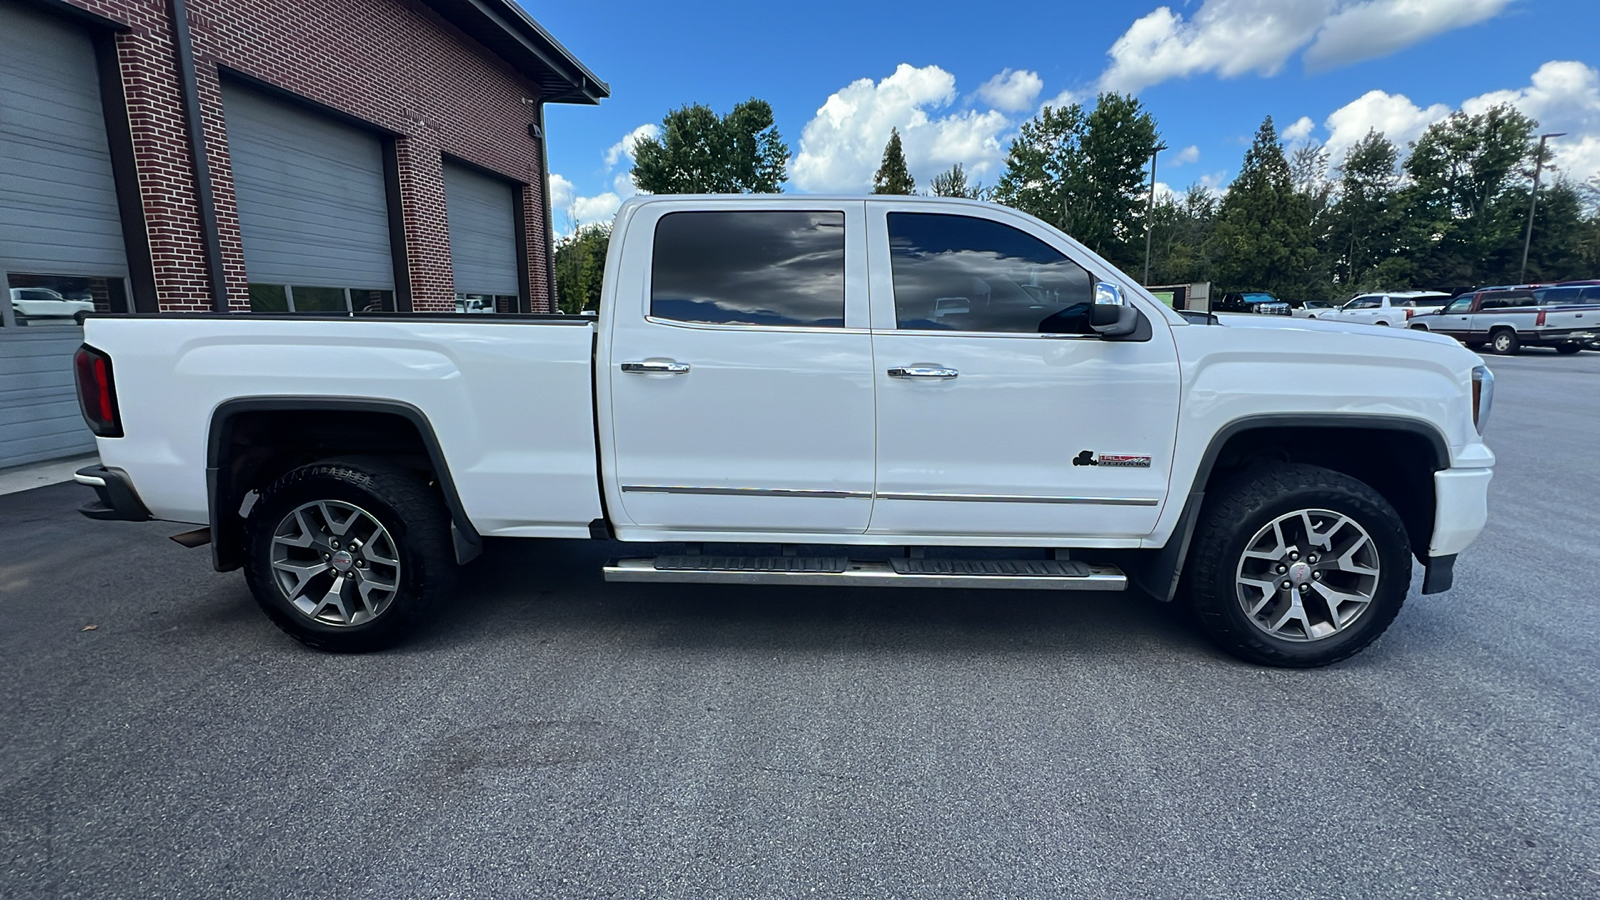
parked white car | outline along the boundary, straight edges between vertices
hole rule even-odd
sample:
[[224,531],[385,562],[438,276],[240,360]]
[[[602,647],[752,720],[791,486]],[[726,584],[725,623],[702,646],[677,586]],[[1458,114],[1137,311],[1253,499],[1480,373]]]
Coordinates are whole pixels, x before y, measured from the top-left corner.
[[1450,300],[1448,293],[1420,291],[1365,294],[1357,296],[1336,309],[1319,312],[1306,317],[1395,327],[1406,327],[1412,316],[1434,312]]
[[94,312],[94,304],[92,300],[70,299],[52,289],[34,287],[10,288],[9,294],[12,308],[16,315],[29,318],[68,318],[79,312]]
[[[1479,357],[1445,336],[1255,315],[1182,316],[1084,246],[1039,220],[1002,206],[943,197],[651,196],[630,199],[616,215],[598,316],[89,316],[77,364],[80,394],[103,463],[78,472],[99,494],[86,516],[194,523],[189,544],[211,543],[218,570],[242,568],[265,614],[300,641],[329,650],[370,650],[392,642],[447,600],[456,565],[472,560],[485,537],[620,540],[607,581],[781,585],[1142,591],[1191,605],[1206,632],[1231,654],[1268,665],[1319,666],[1356,654],[1395,620],[1420,560],[1425,594],[1449,588],[1455,559],[1483,529],[1494,456],[1482,441],[1493,381]],[[780,595],[751,592],[752,603],[785,603]]]
[[1291,316],[1298,318],[1316,318],[1336,309],[1335,304],[1327,301],[1307,300],[1291,309]]

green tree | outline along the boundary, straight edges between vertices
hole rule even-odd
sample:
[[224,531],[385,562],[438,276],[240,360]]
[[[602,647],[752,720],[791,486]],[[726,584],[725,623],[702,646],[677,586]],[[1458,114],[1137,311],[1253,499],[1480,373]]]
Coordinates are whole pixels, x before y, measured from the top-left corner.
[[1399,150],[1381,133],[1370,129],[1368,134],[1349,149],[1340,168],[1337,198],[1331,210],[1330,247],[1330,272],[1345,293],[1384,287],[1370,279],[1375,267],[1394,256],[1397,226],[1395,204],[1399,173]]
[[557,286],[557,306],[561,313],[575,314],[585,310],[598,309],[605,260],[611,234],[611,225],[607,223],[582,226],[573,233],[558,240],[555,247],[555,270]]
[[1210,235],[1215,225],[1218,203],[1216,192],[1196,182],[1190,185],[1181,199],[1170,195],[1158,199],[1153,210],[1151,282],[1155,284],[1176,284],[1214,281],[1214,267],[1210,254]]
[[1084,118],[1084,131],[1079,145],[1082,152],[1082,183],[1077,196],[1073,198],[1075,229],[1073,236],[1120,267],[1133,272],[1143,261],[1145,237],[1145,217],[1149,202],[1148,165],[1158,143],[1157,129],[1153,116],[1131,95],[1100,93],[1094,109]]
[[1424,130],[1403,167],[1412,181],[1403,193],[1402,249],[1415,263],[1415,278],[1423,284],[1456,286],[1515,279],[1520,260],[1522,227],[1527,220],[1501,202],[1508,191],[1531,174],[1535,121],[1508,105],[1500,105],[1473,116],[1458,112]]
[[880,166],[874,175],[872,194],[888,194],[909,195],[915,193],[915,181],[909,172],[902,145],[902,141],[896,128],[892,128],[890,137],[886,145]]
[[1143,262],[1145,210],[1149,200],[1146,168],[1158,140],[1154,119],[1134,97],[1102,92],[1090,113],[1077,104],[1059,108],[1047,107],[1023,126],[1008,153],[1005,170],[994,192],[997,201],[1029,213],[1062,229],[1120,266],[1130,269]]
[[670,194],[685,193],[781,193],[789,150],[778,132],[770,104],[753,98],[738,105],[727,116],[719,116],[707,106],[697,104],[670,111],[663,119],[661,137],[639,140],[634,153],[633,182],[642,192]]
[[1074,233],[1070,199],[1080,192],[1084,183],[1082,153],[1080,142],[1084,124],[1084,112],[1079,104],[1062,107],[1045,106],[1037,116],[1024,123],[1009,149],[1005,169],[996,187],[994,200],[1030,214],[1068,233]]
[[979,183],[969,183],[961,163],[955,163],[952,168],[933,177],[929,186],[934,196],[985,200],[990,192]]
[[1289,166],[1270,115],[1263,122],[1245,156],[1241,170],[1223,198],[1211,242],[1217,265],[1216,275],[1223,290],[1264,289],[1290,296],[1307,284],[1316,256],[1301,200],[1296,195]]

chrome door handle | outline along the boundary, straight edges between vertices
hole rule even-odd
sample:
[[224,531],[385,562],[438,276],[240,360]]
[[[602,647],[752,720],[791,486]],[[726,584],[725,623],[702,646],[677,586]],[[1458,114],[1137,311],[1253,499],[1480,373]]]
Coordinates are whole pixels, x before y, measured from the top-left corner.
[[947,367],[923,365],[913,365],[888,368],[887,373],[890,377],[901,378],[926,378],[945,379],[957,377],[959,373],[957,369]]
[[620,367],[623,372],[630,373],[657,374],[684,374],[689,372],[691,368],[689,364],[671,361],[647,360],[646,361],[626,362],[621,363]]

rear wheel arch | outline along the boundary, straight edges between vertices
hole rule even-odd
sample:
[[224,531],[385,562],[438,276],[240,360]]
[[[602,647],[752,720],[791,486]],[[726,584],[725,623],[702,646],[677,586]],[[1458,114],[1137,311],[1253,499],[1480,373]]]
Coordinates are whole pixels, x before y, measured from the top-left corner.
[[220,404],[212,414],[207,447],[207,482],[214,565],[219,572],[238,568],[245,560],[244,518],[238,513],[248,493],[262,489],[288,471],[308,463],[379,457],[425,475],[436,487],[450,515],[454,549],[458,562],[470,561],[481,548],[481,537],[466,515],[437,436],[423,411],[403,401],[309,397],[236,398]]

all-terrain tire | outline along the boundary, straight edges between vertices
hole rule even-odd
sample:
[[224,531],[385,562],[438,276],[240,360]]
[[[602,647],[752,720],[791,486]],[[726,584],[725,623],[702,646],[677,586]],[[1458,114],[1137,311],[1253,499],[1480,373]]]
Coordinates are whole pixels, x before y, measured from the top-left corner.
[[[261,492],[246,522],[246,579],[262,610],[282,630],[308,646],[332,652],[370,652],[391,646],[419,625],[453,588],[456,574],[447,510],[439,493],[415,472],[376,459],[319,462],[291,470]],[[303,580],[301,572],[317,571]]]
[[[1337,472],[1303,463],[1254,466],[1209,492],[1189,552],[1184,577],[1184,597],[1201,629],[1223,650],[1245,661],[1272,666],[1302,668],[1323,666],[1346,659],[1368,646],[1388,628],[1405,602],[1412,568],[1408,536],[1400,516],[1383,497],[1364,483]],[[1298,595],[1307,610],[1329,611],[1318,587],[1345,590],[1347,578],[1360,580],[1359,594],[1370,592],[1370,600],[1334,632],[1316,638],[1309,622],[1301,635],[1275,636],[1245,608],[1267,595],[1241,581],[1250,566],[1272,565],[1271,584],[1290,583],[1290,574],[1279,575],[1275,565],[1262,562],[1260,536],[1278,534],[1268,529],[1273,523],[1302,511],[1312,512],[1311,522],[1331,523],[1344,516],[1353,522],[1325,532],[1340,543],[1357,544],[1357,528],[1371,541],[1370,549],[1321,549],[1307,541],[1299,541],[1296,560],[1317,563],[1303,571],[1285,556],[1284,563],[1296,579],[1317,580],[1302,593],[1298,582],[1266,607],[1267,617],[1276,609],[1284,609]],[[1343,570],[1348,559],[1312,559],[1317,553],[1347,557],[1358,553],[1363,567],[1376,563],[1377,576],[1353,575]],[[1285,535],[1296,526],[1292,523],[1282,529]]]

